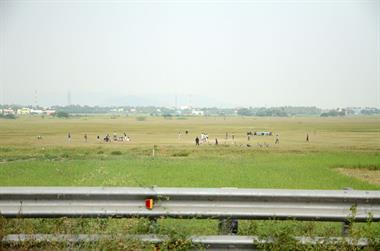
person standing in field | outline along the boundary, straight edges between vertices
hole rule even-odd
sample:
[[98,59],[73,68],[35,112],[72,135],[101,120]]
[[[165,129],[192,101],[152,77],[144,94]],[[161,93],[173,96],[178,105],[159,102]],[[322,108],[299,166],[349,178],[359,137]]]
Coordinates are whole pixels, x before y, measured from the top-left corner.
[[275,144],[279,144],[279,134],[277,132],[276,137]]
[[309,142],[309,136],[307,132],[306,138],[306,142]]
[[84,134],[84,139],[86,143],[88,138],[87,135],[87,134]]
[[199,146],[199,138],[197,136],[195,139],[196,146]]
[[109,142],[110,140],[110,136],[111,135],[107,134],[104,139],[105,142]]
[[215,138],[215,145],[218,145],[218,140],[219,139]]
[[68,141],[71,142],[71,133],[69,132],[67,136],[68,137]]

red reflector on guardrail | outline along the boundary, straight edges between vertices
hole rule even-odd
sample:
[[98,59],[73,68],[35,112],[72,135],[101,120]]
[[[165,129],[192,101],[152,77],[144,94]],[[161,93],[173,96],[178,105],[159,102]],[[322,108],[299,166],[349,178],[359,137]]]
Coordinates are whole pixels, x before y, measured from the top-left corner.
[[153,209],[154,203],[153,199],[146,199],[145,201],[145,205],[147,209]]

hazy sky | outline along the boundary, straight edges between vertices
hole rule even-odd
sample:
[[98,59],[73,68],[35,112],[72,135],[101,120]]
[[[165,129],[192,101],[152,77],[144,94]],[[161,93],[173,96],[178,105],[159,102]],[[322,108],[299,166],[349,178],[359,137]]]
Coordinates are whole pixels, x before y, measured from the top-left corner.
[[326,108],[350,106],[369,106],[380,107],[380,0],[370,0],[228,1],[104,1],[100,0],[74,1],[0,0],[0,103],[37,104],[43,105],[67,104],[70,90],[72,103],[96,105],[140,103],[174,105],[176,95],[179,104],[190,103],[195,106],[209,105],[238,106],[265,106],[298,105],[317,106]]

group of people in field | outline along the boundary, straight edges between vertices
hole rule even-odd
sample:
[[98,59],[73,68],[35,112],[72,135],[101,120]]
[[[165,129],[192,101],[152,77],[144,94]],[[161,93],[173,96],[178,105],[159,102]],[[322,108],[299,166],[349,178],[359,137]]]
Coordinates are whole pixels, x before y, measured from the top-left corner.
[[[112,137],[111,138],[110,134],[106,134],[103,138],[99,135],[98,134],[96,138],[98,142],[102,142],[101,141],[108,143],[113,141],[116,142],[125,142],[123,141],[130,142],[131,140],[132,139],[128,136],[127,135],[125,131],[121,136],[116,135],[118,134],[114,132]],[[70,132],[68,132],[67,137],[68,141],[71,142],[72,137]],[[83,136],[84,141],[87,142],[88,142],[88,136],[86,132]],[[40,137],[39,135],[38,137]]]
[[[131,138],[124,132],[120,137],[114,132],[112,136],[108,134],[101,138],[99,135],[96,137],[98,142],[102,141],[106,143],[113,142],[130,142]],[[210,144],[209,137],[207,133],[201,132],[200,136],[196,136],[195,141],[195,145],[198,146],[201,144],[208,143]],[[257,132],[247,131],[246,135],[249,142],[252,136],[273,136],[273,132]],[[278,133],[275,134],[275,140],[274,144],[280,144],[280,137]],[[257,146],[260,147],[269,147],[269,144],[265,142],[260,144],[258,141]],[[84,141],[87,142],[88,140],[88,136],[86,132],[83,136]],[[70,143],[72,138],[70,132],[68,132],[67,138]],[[225,140],[227,141],[229,138],[229,134],[227,131],[225,134]],[[235,135],[231,133],[231,139],[235,144]],[[307,132],[306,137],[306,142],[310,142],[309,134]],[[182,132],[178,132],[178,138],[181,140]],[[40,140],[42,139],[42,135],[38,135],[36,139]],[[215,145],[219,144],[218,138],[215,138]],[[185,130],[185,135],[189,134],[189,130]],[[251,144],[246,144],[247,147],[251,147]],[[245,145],[240,145],[243,146]]]
[[[252,132],[250,131],[246,133],[247,137],[247,139],[249,142],[252,136],[273,136],[273,132]],[[195,145],[198,146],[202,143],[207,143],[208,141],[208,134],[202,133],[201,134],[198,138],[198,135],[195,139]],[[262,143],[257,142],[257,146],[261,148],[263,147],[267,147],[271,146],[266,142]],[[280,144],[280,137],[278,132],[275,136],[275,140],[274,144]],[[225,135],[225,140],[229,140],[229,135],[227,131]],[[235,145],[235,137],[232,133],[231,138]],[[307,132],[306,137],[306,142],[309,142],[309,135]],[[220,144],[217,138],[215,138],[215,145],[216,145]],[[249,144],[246,144],[247,147],[251,147],[253,145]],[[245,145],[240,145],[243,146]]]
[[[113,133],[112,139],[111,136],[109,134],[105,134],[107,135],[103,138],[103,141],[107,143],[110,142],[114,141],[115,142],[122,142],[126,141],[127,142],[131,141],[130,137],[128,136],[127,135],[125,131],[122,136],[119,136],[115,133]],[[100,141],[100,136],[97,136],[98,141]]]
[[198,147],[201,143],[207,143],[209,138],[207,133],[203,133],[203,131],[199,137],[197,136],[195,139],[195,143]]

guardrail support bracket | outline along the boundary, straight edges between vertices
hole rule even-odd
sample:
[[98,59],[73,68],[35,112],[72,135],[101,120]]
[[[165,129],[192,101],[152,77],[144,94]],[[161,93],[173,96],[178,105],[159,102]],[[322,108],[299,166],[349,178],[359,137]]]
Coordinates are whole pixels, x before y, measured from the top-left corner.
[[219,229],[219,234],[225,234],[234,235],[238,233],[238,220],[234,219],[220,219],[218,227]]

